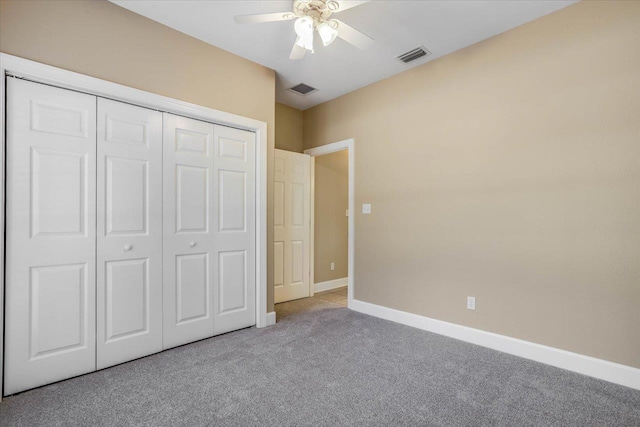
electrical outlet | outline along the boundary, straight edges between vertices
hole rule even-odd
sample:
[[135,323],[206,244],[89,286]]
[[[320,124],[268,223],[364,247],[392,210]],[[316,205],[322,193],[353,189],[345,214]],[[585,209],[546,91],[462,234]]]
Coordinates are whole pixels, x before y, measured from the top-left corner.
[[475,297],[469,296],[467,298],[467,309],[474,310],[475,310],[476,307],[474,306],[476,305],[475,301]]
[[334,271],[335,269],[335,264],[336,263],[332,262],[331,261],[330,266],[331,271]]
[[362,213],[365,214],[370,214],[371,212],[371,204],[363,204],[362,207]]

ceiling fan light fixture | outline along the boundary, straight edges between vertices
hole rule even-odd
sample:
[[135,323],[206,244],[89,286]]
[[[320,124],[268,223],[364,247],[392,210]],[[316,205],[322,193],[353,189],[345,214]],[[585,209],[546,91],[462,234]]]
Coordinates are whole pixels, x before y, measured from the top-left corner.
[[300,47],[304,48],[304,49],[312,51],[313,54],[313,44],[312,40],[311,43],[307,42],[303,39],[301,37],[297,37],[295,44]]
[[300,38],[308,37],[308,35],[313,33],[313,28],[314,30],[313,23],[314,25],[313,19],[309,16],[305,16],[297,19],[294,25],[295,32]]
[[305,44],[303,39],[297,36],[295,44],[303,48],[305,48]]
[[315,31],[319,31],[317,35],[324,46],[328,46],[334,42],[337,37],[341,38],[346,42],[362,50],[368,50],[375,40],[338,19],[331,19],[332,14],[343,11],[373,0],[293,0],[292,11],[286,12],[265,13],[235,16],[234,20],[239,24],[247,24],[294,20],[293,26],[296,34],[296,39],[290,52],[289,59],[294,60],[303,59],[307,50],[314,54]]
[[329,46],[336,38],[339,32],[327,22],[321,22],[317,27],[318,32],[324,46]]
[[299,46],[304,47],[304,48],[313,52],[313,44],[314,22],[312,18],[308,16],[304,16],[296,20],[294,27],[295,31],[299,38],[296,42]]

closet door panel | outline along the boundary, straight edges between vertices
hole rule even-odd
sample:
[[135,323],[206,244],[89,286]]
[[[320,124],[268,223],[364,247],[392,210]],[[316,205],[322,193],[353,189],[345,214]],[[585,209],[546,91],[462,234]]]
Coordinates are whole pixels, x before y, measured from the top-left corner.
[[[147,320],[147,312],[149,307],[148,258],[130,260],[112,261],[106,262],[105,299],[105,342],[109,343],[120,338],[131,338],[132,334],[150,333],[150,327]],[[103,354],[100,359],[105,359]],[[128,344],[132,344],[130,339]]]
[[176,190],[175,194],[176,200],[176,228],[175,232],[179,234],[188,233],[208,233],[209,211],[209,169],[206,167],[198,167],[183,165],[175,165]]
[[7,78],[6,282],[5,371],[4,394],[10,394],[95,370],[95,225],[96,97],[14,78]]
[[210,321],[208,300],[209,298],[209,262],[207,253],[200,254],[180,255],[176,256],[176,323],[179,325],[199,320]]
[[165,349],[214,335],[212,310],[213,250],[215,236],[212,229],[216,214],[212,204],[214,200],[214,187],[211,182],[213,170],[213,125],[208,123],[164,113],[164,182],[163,186],[164,196],[164,262],[164,336],[163,343]]
[[97,365],[99,369],[157,352],[162,351],[162,113],[136,106],[100,98],[98,102],[97,155],[97,231],[97,339],[98,344]]
[[255,203],[255,133],[217,125],[214,129],[214,165],[213,184],[215,191],[216,216],[214,245],[215,249],[214,280],[214,333],[219,334],[254,325],[255,321],[255,225],[256,208]]
[[147,202],[149,188],[148,175],[149,162],[145,160],[131,159],[106,156],[104,159],[106,163],[105,178],[105,195],[106,235],[110,236],[123,235],[138,235],[147,233],[149,214]]

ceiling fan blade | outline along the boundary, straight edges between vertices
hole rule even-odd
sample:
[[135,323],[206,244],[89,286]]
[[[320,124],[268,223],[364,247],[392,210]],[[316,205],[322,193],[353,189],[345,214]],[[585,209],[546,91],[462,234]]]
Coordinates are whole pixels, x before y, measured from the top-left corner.
[[331,19],[337,24],[338,36],[339,37],[358,48],[363,50],[367,50],[373,46],[374,40],[368,36],[359,31],[345,23],[337,19]]
[[334,13],[342,12],[343,11],[367,3],[372,0],[336,0],[339,6],[338,9],[333,12]]
[[306,51],[306,49],[297,43],[299,38],[298,38],[294,44],[289,57],[290,60],[296,60],[303,59],[305,55]]
[[285,21],[293,19],[297,16],[290,12],[277,12],[279,13],[257,14],[247,15],[243,15],[235,16],[234,19],[236,23],[242,24],[263,23],[270,22]]

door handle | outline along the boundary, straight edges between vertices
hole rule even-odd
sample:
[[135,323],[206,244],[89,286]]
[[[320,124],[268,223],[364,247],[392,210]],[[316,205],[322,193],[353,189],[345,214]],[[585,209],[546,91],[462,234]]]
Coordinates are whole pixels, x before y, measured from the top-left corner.
[[195,247],[197,243],[194,241],[193,241],[189,243],[189,245],[191,248]]
[[128,244],[124,245],[124,251],[126,252],[131,250],[132,249],[132,245]]

